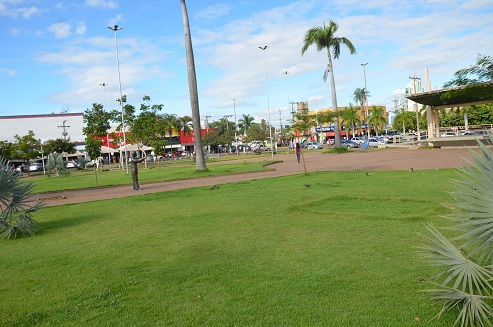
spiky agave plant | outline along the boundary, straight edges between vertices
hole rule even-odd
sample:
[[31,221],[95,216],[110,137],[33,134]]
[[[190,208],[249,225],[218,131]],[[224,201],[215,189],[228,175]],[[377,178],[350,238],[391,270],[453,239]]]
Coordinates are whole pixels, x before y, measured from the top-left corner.
[[21,181],[20,174],[9,167],[6,160],[0,156],[0,207],[1,211],[0,218],[0,237],[9,239],[16,238],[19,234],[30,235],[34,235],[33,225],[35,222],[32,217],[32,213],[42,207],[44,203],[37,201],[33,201],[30,195],[33,184]]
[[[458,205],[451,207],[452,213],[445,217],[452,221],[453,225],[449,228],[458,234],[450,240],[440,232],[438,228],[429,224],[427,228],[431,235],[422,235],[424,240],[418,248],[421,255],[429,265],[442,267],[443,271],[430,279],[423,280],[434,287],[425,291],[429,298],[443,305],[441,310],[434,318],[440,317],[448,309],[458,309],[457,318],[454,325],[469,326],[480,326],[491,325],[493,296],[493,179],[493,151],[478,140],[479,152],[471,151],[472,160],[468,162],[469,166],[459,169],[459,179],[454,180],[456,190],[450,193]],[[493,144],[493,135],[488,143]]]
[[48,160],[46,166],[47,171],[49,175],[54,174],[58,177],[59,177],[65,174],[66,166],[65,161],[64,163],[62,154],[54,153],[49,155]]

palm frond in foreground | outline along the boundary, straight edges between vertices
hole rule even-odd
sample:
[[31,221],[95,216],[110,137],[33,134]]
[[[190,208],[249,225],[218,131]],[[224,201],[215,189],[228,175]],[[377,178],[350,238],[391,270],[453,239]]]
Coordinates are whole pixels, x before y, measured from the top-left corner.
[[[453,226],[449,228],[459,234],[451,239],[443,235],[436,226],[426,226],[430,235],[422,235],[423,240],[418,249],[422,257],[429,265],[440,267],[444,270],[430,279],[423,279],[434,287],[425,291],[430,299],[442,305],[442,309],[434,318],[440,317],[444,312],[452,309],[458,310],[455,325],[466,326],[491,326],[493,295],[493,264],[493,153],[490,147],[478,141],[480,152],[471,151],[472,157],[468,167],[459,169],[459,178],[454,181],[456,188],[451,194],[458,204],[452,208],[452,213],[445,217],[453,222]],[[493,142],[493,135],[489,141]]]
[[34,235],[33,225],[35,222],[31,214],[43,206],[41,202],[34,202],[29,195],[34,184],[21,181],[20,174],[8,166],[7,162],[4,158],[0,156],[0,208],[1,212],[0,217],[0,237],[5,238],[16,238],[19,233],[26,235]]

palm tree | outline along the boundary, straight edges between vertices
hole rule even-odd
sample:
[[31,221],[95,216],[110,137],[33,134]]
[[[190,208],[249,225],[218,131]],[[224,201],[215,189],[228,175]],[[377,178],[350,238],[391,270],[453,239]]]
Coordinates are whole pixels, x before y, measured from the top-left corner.
[[[193,119],[190,117],[185,115],[185,116],[179,118],[178,120],[179,130],[184,132],[184,134],[186,134],[191,135],[191,134],[193,130]],[[187,147],[187,143],[186,142],[186,146],[185,149]]]
[[44,205],[38,201],[34,202],[30,195],[32,189],[35,184],[21,181],[21,175],[12,169],[4,158],[0,156],[0,203],[2,204],[0,207],[0,237],[5,238],[16,238],[19,233],[26,235],[33,235],[34,231],[32,227],[35,222],[32,217],[32,213],[40,208]]
[[185,0],[180,0],[182,11],[184,29],[184,33],[188,71],[188,75],[190,99],[193,122],[193,127],[194,131],[198,131],[195,135],[195,148],[196,170],[199,171],[207,170],[204,151],[202,143],[200,120],[200,116],[196,75],[192,43],[187,9]]
[[364,88],[358,88],[354,91],[353,96],[353,100],[361,105],[360,106],[363,116],[363,123],[368,123],[366,122],[368,115],[368,109],[367,107],[365,112],[364,109],[363,111],[364,105],[367,101],[367,99],[369,96],[369,92]]
[[[332,57],[331,50],[332,50],[334,59],[338,59],[340,55],[341,45],[345,45],[349,50],[352,55],[357,52],[351,41],[344,37],[336,37],[335,35],[338,29],[338,24],[331,20],[328,26],[324,23],[324,25],[320,27],[316,27],[312,28],[305,33],[304,44],[301,51],[303,55],[312,44],[316,44],[318,52],[324,49],[327,49],[328,65],[324,75],[324,81],[328,73],[330,72],[331,82],[331,86],[332,106],[335,113],[338,110],[337,105],[335,81],[333,71]],[[340,147],[340,139],[338,118],[336,117],[334,121],[335,143],[335,147]]]
[[172,135],[172,134],[178,130],[179,128],[179,122],[177,116],[174,114],[164,114],[162,117],[163,123],[165,130],[166,134],[167,132],[169,139],[170,150],[172,154],[173,150],[171,139]]
[[376,136],[378,137],[378,127],[381,125],[385,126],[386,122],[385,116],[384,118],[382,109],[377,107],[373,105],[371,110],[369,113],[368,126],[372,125],[374,128],[376,132]]
[[347,127],[351,127],[353,138],[355,135],[355,127],[359,125],[361,125],[361,121],[356,109],[355,109],[351,103],[350,102],[349,107],[349,108],[343,111],[341,117],[342,117],[342,121],[341,123]]
[[248,134],[248,131],[252,125],[254,120],[254,117],[252,117],[248,114],[244,114],[241,116],[243,117],[238,120],[239,130],[241,134],[246,135]]

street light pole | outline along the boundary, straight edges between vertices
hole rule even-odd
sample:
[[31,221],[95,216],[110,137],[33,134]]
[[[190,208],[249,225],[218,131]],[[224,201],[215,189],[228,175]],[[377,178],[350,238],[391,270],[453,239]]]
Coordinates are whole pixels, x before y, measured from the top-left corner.
[[114,31],[115,41],[116,55],[118,74],[119,83],[120,101],[122,124],[123,138],[125,155],[124,153],[124,160],[125,162],[123,166],[122,164],[122,169],[126,168],[127,174],[128,172],[128,161],[127,157],[126,136],[123,106],[123,99],[121,82],[121,78],[119,60],[118,46],[117,37],[117,31],[123,29],[117,25],[113,25],[115,26],[113,27],[108,26],[107,28]]
[[368,106],[368,98],[367,94],[368,94],[367,88],[366,77],[366,65],[369,63],[365,63],[360,65],[364,66],[363,67],[364,73],[364,88],[365,106],[366,116],[367,134],[369,139],[370,137],[370,129],[368,119],[369,119]]
[[[109,164],[111,164],[111,156],[109,142],[109,136],[107,131],[107,136],[106,138],[108,150],[108,156]],[[106,110],[106,96],[105,87],[109,84],[103,83],[99,85],[103,86],[104,92],[104,110]]]
[[238,150],[237,133],[237,118],[236,114],[235,103],[236,99],[234,98],[235,99],[230,99],[233,101],[234,105],[234,111],[235,127],[235,152],[238,157]]
[[273,150],[272,133],[271,126],[270,107],[269,99],[268,84],[267,73],[266,62],[266,58],[265,51],[268,47],[269,46],[264,46],[262,47],[258,47],[263,51],[264,55],[264,66],[266,85],[267,105],[268,112],[269,126],[269,135],[271,147],[271,156],[273,159]]

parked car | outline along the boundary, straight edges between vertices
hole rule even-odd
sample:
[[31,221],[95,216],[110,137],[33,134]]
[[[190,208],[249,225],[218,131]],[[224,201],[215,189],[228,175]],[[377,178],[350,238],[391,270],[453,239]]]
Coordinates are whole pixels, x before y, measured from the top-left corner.
[[251,146],[251,150],[256,152],[261,151],[270,151],[270,147],[267,146],[262,144],[254,144],[256,145]]
[[313,149],[311,150],[319,149],[323,149],[323,147],[320,143],[316,142],[309,142],[307,143],[306,143],[304,147],[307,149]]
[[75,161],[71,160],[67,162],[66,167],[68,169],[74,168],[78,168],[78,163]]
[[358,148],[359,146],[359,144],[357,142],[349,140],[342,139],[340,140],[341,146],[341,147],[352,148]]
[[29,166],[29,170],[30,172],[41,171],[43,170],[43,164],[41,163],[34,163]]
[[377,138],[376,137],[372,137],[368,139],[368,146],[371,147],[378,147],[380,145],[385,144]]
[[474,135],[486,135],[490,134],[490,132],[486,130],[481,130],[473,132]]
[[440,135],[440,137],[456,137],[457,135],[456,133],[452,131],[447,131],[449,132],[445,132]]
[[353,137],[351,140],[351,141],[356,142],[360,145],[365,141],[365,138],[361,137]]

